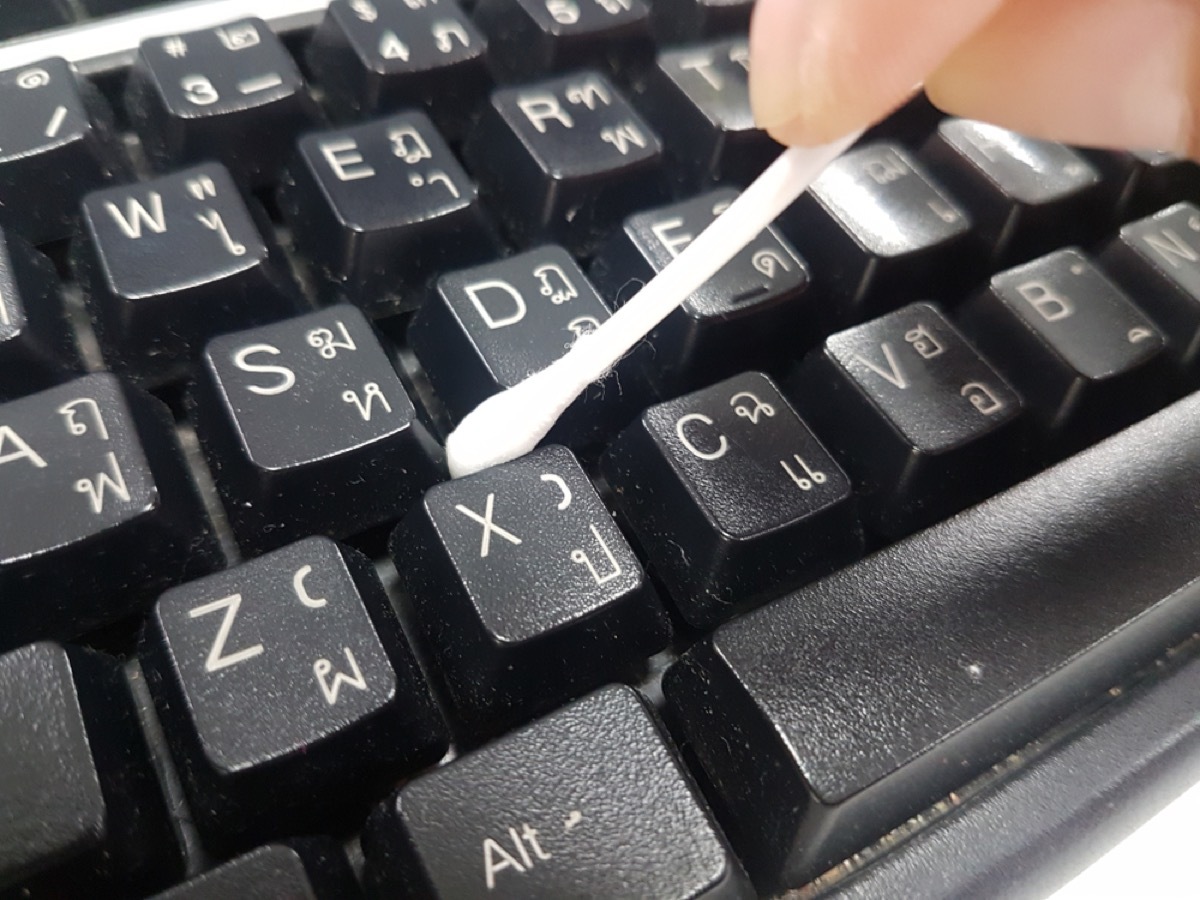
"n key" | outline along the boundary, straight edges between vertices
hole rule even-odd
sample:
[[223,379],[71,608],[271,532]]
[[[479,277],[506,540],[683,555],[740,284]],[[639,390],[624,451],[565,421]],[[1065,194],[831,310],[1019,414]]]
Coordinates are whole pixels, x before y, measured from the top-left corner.
[[126,386],[116,376],[96,374],[0,406],[0,648],[43,637],[71,637],[131,614],[170,582],[207,573],[220,562],[220,553],[173,435],[170,416],[158,401]]
[[306,833],[337,828],[366,798],[399,775],[436,761],[446,749],[445,730],[369,559],[323,538],[311,538],[221,573],[172,589],[163,595],[147,623],[139,654],[201,831],[227,846],[242,845],[281,833]]

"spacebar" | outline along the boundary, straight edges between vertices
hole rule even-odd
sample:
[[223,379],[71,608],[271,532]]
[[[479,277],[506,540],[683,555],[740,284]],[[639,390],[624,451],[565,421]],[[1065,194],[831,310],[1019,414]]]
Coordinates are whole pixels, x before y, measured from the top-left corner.
[[683,743],[703,768],[727,832],[760,887],[799,886],[944,797],[1200,629],[1200,396],[1193,396],[987,502],[725,626],[689,651],[667,674],[663,688]]

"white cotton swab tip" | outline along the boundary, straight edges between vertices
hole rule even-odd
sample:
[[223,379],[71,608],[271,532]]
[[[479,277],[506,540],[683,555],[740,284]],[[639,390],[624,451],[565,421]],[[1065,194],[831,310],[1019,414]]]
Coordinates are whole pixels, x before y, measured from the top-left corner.
[[579,338],[566,355],[513,387],[487,399],[466,416],[446,441],[447,464],[452,478],[461,477],[512,460],[533,450],[580,393],[605,374],[655,327],[774,221],[828,166],[861,136],[861,131],[820,147],[788,149],[673,261],[593,333]]

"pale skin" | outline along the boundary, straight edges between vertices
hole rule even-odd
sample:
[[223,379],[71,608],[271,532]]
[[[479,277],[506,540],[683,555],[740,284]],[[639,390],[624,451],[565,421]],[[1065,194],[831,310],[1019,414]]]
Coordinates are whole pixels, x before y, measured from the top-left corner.
[[751,29],[751,97],[758,122],[785,144],[820,144],[880,119],[901,104],[920,83],[936,104],[951,114],[986,120],[1034,136],[1087,146],[1169,150],[1200,158],[1200,0],[758,0]]

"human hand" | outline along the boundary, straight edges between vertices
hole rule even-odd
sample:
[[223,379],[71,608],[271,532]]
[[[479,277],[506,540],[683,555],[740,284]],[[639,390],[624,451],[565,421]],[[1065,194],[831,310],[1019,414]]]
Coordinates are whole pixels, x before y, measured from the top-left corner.
[[1170,150],[1200,157],[1196,115],[1200,101],[1200,0],[758,0],[751,29],[751,96],[757,120],[780,141],[791,144],[820,144],[877,120],[902,103],[921,82],[934,104],[952,114],[986,120],[1029,135],[1081,145]]

